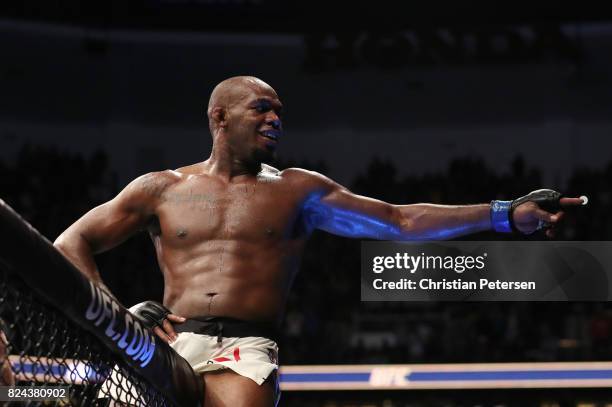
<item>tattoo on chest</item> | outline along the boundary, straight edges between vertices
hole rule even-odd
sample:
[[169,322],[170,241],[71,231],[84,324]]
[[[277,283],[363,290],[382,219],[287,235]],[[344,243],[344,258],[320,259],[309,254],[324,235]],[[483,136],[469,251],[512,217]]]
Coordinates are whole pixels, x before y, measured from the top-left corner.
[[222,198],[216,197],[212,194],[198,193],[195,194],[191,192],[185,193],[174,193],[168,192],[161,195],[164,202],[172,203],[177,204],[198,204],[206,206],[204,207],[214,208],[220,206],[225,205],[231,201],[227,198]]
[[260,188],[262,184],[267,184],[277,182],[279,177],[272,175],[259,175],[256,183],[248,183],[241,185],[237,185],[229,189],[220,191],[214,190],[202,192],[197,190],[176,189],[170,186],[173,184],[157,178],[147,178],[143,179],[140,185],[142,191],[149,196],[157,199],[161,203],[196,209],[203,211],[207,211],[232,207],[250,207],[254,202],[254,198],[267,194]]

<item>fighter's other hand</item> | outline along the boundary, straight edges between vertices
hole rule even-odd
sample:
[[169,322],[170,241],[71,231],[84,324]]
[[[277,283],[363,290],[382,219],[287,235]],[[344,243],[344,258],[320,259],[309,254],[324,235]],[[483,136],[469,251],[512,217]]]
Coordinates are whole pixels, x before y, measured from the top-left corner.
[[512,223],[514,228],[518,231],[524,234],[531,234],[538,230],[543,229],[547,237],[554,238],[557,226],[564,216],[564,209],[585,204],[585,197],[564,197],[556,191],[543,189],[531,192],[531,193],[512,202]]
[[173,314],[170,310],[158,302],[152,301],[146,301],[133,306],[129,310],[140,319],[147,328],[152,329],[155,334],[167,343],[171,343],[175,341],[177,336],[172,324],[179,324],[187,321],[184,317]]

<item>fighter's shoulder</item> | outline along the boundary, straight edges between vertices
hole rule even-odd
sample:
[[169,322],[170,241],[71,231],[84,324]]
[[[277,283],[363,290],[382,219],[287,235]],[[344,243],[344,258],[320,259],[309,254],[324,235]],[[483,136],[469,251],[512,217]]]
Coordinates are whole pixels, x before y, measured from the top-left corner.
[[329,189],[338,185],[335,182],[326,176],[318,172],[299,168],[288,168],[282,171],[281,171],[279,175],[291,183],[309,189]]
[[171,186],[179,182],[184,178],[183,175],[176,171],[172,170],[164,170],[162,171],[150,172],[140,176],[133,181],[126,187],[126,191],[130,192],[133,194],[150,197],[159,197]]

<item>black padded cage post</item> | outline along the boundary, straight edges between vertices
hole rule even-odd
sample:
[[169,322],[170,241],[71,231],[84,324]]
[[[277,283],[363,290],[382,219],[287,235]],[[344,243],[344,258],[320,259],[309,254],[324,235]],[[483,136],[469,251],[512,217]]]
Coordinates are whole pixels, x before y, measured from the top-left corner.
[[[202,382],[187,362],[150,331],[144,328],[139,320],[128,312],[114,297],[87,279],[42,236],[0,199],[0,328],[4,337],[0,346],[0,367],[17,385],[38,386],[69,385],[69,397],[55,405],[88,406],[120,405],[125,406],[200,406],[202,398]],[[6,372],[9,365],[12,373]],[[0,370],[0,384],[3,377]]]

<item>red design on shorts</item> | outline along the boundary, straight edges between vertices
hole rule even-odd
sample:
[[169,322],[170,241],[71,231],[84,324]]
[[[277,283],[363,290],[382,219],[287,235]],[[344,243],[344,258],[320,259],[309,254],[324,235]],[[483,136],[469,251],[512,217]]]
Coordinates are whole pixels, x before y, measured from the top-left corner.
[[[233,357],[236,362],[240,361],[241,357],[240,359],[239,347],[235,347],[233,353]],[[227,357],[218,357],[211,359],[215,362],[227,362],[233,360]]]
[[231,359],[224,357],[220,357],[212,359],[216,362],[226,362],[231,360]]

